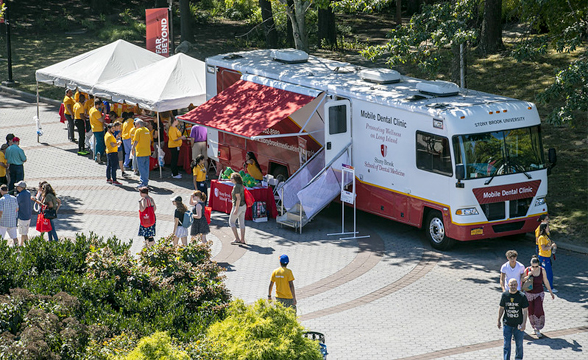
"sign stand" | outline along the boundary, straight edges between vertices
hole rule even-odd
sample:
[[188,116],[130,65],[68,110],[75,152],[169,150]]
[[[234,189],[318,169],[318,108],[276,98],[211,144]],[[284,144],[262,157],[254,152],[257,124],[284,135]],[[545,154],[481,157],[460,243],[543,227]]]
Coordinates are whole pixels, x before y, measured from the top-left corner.
[[[352,234],[354,236],[348,237],[343,237],[339,240],[357,239],[364,238],[369,238],[370,235],[357,236],[358,232],[356,229],[356,213],[355,172],[354,167],[346,164],[342,164],[341,194],[342,214],[342,223],[341,232],[337,233],[327,234],[329,236],[344,235],[348,235]],[[346,232],[344,224],[345,222],[345,203],[353,204],[353,232]],[[347,191],[343,188],[345,188],[346,180],[347,176],[350,176],[352,180],[352,192]]]

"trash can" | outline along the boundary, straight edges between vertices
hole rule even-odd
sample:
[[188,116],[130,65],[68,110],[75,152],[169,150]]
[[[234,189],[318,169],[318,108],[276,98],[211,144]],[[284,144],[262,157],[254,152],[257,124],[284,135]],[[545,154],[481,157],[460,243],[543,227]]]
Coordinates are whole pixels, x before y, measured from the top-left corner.
[[303,334],[306,338],[316,341],[317,341],[320,349],[321,354],[323,355],[323,359],[326,360],[327,358],[328,353],[327,351],[327,347],[325,343],[325,335],[321,333],[312,331],[308,331]]

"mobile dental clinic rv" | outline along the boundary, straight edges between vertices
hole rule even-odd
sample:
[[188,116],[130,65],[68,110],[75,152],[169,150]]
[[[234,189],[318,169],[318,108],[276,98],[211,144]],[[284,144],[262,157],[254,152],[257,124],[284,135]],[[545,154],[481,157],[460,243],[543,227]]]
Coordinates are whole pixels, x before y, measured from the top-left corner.
[[310,56],[300,50],[257,50],[213,56],[207,59],[207,102],[181,118],[208,127],[209,156],[225,166],[241,169],[247,151],[255,152],[264,172],[284,179],[282,200],[291,213],[301,212],[296,226],[302,226],[340,194],[341,164],[351,165],[355,170],[356,204],[358,209],[423,229],[433,248],[444,249],[451,247],[455,241],[469,241],[532,232],[537,226],[537,218],[546,212],[547,176],[556,159],[554,149],[549,151],[549,164],[545,163],[541,135],[540,119],[535,104],[462,88],[450,82],[422,80],[403,76],[391,69],[368,69],[337,61]]

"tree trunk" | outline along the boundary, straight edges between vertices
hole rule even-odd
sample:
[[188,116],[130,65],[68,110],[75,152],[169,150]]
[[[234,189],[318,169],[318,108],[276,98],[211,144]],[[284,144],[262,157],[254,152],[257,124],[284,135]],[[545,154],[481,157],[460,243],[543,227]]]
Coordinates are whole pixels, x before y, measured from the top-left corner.
[[263,23],[263,27],[266,40],[266,44],[268,48],[278,48],[278,36],[274,21],[272,9],[270,1],[266,0],[259,0],[259,4],[260,6]]
[[190,10],[190,5],[189,0],[180,0],[179,4],[180,16],[180,21],[181,31],[180,29],[181,37],[180,42],[187,41],[193,44],[194,40],[193,26],[192,25],[193,21],[192,16]]
[[[287,24],[286,28],[287,32],[286,37],[286,45],[289,47],[293,47],[294,45],[293,27],[292,22],[289,15],[288,17],[287,15]],[[294,8],[294,4],[293,0],[287,0],[287,7],[292,9]]]
[[483,22],[479,50],[484,54],[495,53],[505,48],[502,41],[502,24],[501,20],[502,12],[502,0],[485,0]]
[[292,28],[295,47],[296,49],[301,50],[308,52],[309,47],[308,40],[308,34],[306,33],[305,18],[305,14],[310,4],[309,1],[303,0],[293,0],[293,6],[288,5],[286,8],[286,13],[292,24]]
[[406,15],[410,17],[415,14],[420,12],[420,9],[422,2],[421,0],[408,0],[407,5],[407,13]]
[[401,25],[402,21],[402,7],[401,9],[402,4],[402,0],[396,0],[396,6],[395,21],[397,25]]
[[337,46],[336,31],[335,15],[331,6],[329,6],[325,9],[318,9],[318,46],[321,47],[324,45],[332,49]]

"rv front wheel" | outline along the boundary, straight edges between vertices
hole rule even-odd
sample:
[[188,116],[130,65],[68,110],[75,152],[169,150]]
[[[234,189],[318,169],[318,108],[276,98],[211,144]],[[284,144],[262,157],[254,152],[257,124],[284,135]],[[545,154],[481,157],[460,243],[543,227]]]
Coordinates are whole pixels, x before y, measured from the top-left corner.
[[454,240],[446,236],[445,232],[445,228],[442,215],[439,211],[431,211],[428,215],[426,221],[425,226],[426,224],[425,232],[426,236],[430,243],[433,248],[441,250],[446,250],[452,247],[454,243]]

